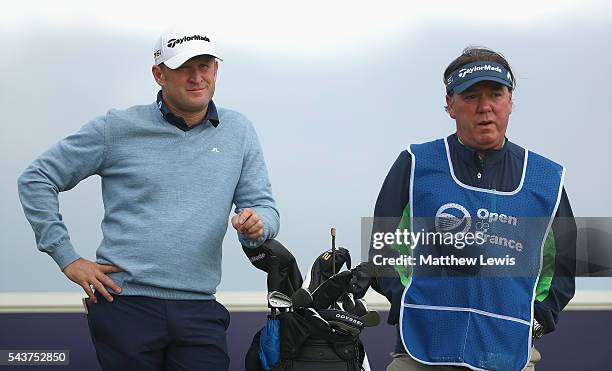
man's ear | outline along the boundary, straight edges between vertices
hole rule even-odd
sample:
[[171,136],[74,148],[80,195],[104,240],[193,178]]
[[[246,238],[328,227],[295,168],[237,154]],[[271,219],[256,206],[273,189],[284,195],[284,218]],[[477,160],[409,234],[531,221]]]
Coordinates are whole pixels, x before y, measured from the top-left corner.
[[509,91],[510,95],[510,114],[512,113],[513,107],[513,100],[512,98],[513,94],[512,90]]
[[452,119],[456,119],[456,116],[453,107],[454,99],[454,95],[448,95],[448,93],[445,97],[446,103],[446,109],[448,113]]
[[164,76],[162,68],[158,65],[153,65],[152,68],[152,74],[157,84],[161,87],[163,87],[165,82],[165,76]]
[[216,57],[214,60],[214,78],[216,82],[218,70],[220,65],[219,61]]

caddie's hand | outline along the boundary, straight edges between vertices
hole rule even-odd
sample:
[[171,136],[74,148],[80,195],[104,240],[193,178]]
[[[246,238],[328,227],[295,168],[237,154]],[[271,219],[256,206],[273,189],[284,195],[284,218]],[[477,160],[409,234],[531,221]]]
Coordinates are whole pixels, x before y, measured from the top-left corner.
[[247,236],[250,240],[255,240],[262,236],[264,232],[264,223],[257,214],[251,208],[246,208],[239,213],[233,216],[231,220],[232,225],[238,232]]
[[105,287],[111,288],[115,293],[119,293],[122,289],[106,274],[123,271],[115,266],[98,264],[82,258],[79,258],[65,267],[63,273],[71,280],[83,288],[89,298],[93,303],[97,303],[97,299],[93,291],[92,287],[98,291],[111,303],[113,299]]

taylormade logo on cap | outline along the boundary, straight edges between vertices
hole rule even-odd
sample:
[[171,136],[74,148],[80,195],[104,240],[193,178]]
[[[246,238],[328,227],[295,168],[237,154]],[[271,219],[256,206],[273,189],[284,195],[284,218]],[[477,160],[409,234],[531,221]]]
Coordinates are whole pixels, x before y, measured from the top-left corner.
[[468,74],[470,74],[477,71],[494,71],[499,73],[503,73],[502,72],[501,68],[497,67],[494,67],[488,64],[487,64],[483,66],[476,66],[469,68],[464,68],[459,70],[458,76],[461,78],[465,77]]
[[211,41],[208,37],[199,35],[194,35],[192,36],[183,36],[182,38],[178,39],[172,39],[168,40],[167,45],[167,47],[171,48],[175,47],[177,43],[180,44],[187,41],[198,40],[209,42]]
[[209,55],[221,60],[215,49],[213,38],[208,34],[197,29],[185,29],[181,28],[167,31],[160,36],[154,48],[154,59],[156,65],[163,64],[172,69],[176,69],[191,58],[201,55]]
[[446,90],[447,94],[452,92],[457,93],[461,93],[476,83],[483,81],[492,81],[506,86],[513,90],[514,87],[511,72],[505,67],[499,63],[491,61],[476,61],[464,65],[446,76]]

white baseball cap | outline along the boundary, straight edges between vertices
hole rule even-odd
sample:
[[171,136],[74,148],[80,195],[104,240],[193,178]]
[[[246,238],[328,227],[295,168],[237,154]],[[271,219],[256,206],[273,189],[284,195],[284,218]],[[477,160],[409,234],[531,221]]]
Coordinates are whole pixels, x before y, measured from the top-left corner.
[[154,58],[156,66],[163,63],[168,67],[172,69],[176,69],[191,58],[200,55],[210,55],[220,60],[221,59],[216,52],[214,42],[209,35],[196,29],[172,29],[163,33],[159,38],[154,49]]

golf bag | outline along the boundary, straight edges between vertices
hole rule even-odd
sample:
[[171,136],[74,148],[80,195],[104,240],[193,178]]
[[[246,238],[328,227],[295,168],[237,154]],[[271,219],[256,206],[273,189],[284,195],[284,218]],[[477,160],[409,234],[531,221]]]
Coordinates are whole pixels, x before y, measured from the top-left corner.
[[[276,371],[359,371],[368,369],[362,367],[365,356],[363,345],[358,337],[348,337],[331,341],[325,338],[319,338],[309,333],[303,343],[289,345],[287,340],[281,334],[281,356],[279,361],[271,370]],[[264,371],[258,355],[259,347],[260,332],[257,332],[245,358],[245,371]],[[281,329],[285,321],[281,320]]]
[[[335,267],[330,261],[332,251],[325,251],[316,259],[303,283],[293,256],[282,244],[274,240],[268,240],[258,248],[254,249],[242,246],[244,251],[256,267],[268,273],[268,305],[272,311],[266,326],[255,334],[245,358],[245,370],[250,371],[310,371],[314,370],[329,371],[354,371],[369,370],[369,366],[363,345],[359,338],[359,334],[364,327],[374,326],[379,323],[378,313],[367,310],[363,298],[355,299],[350,291],[353,277],[349,251],[342,248],[337,249],[334,255]],[[279,333],[270,335],[271,321],[278,321],[275,327]],[[270,343],[273,347],[280,342],[279,350],[270,349]],[[338,272],[346,264],[347,271]],[[279,341],[274,341],[274,336],[278,336]]]

